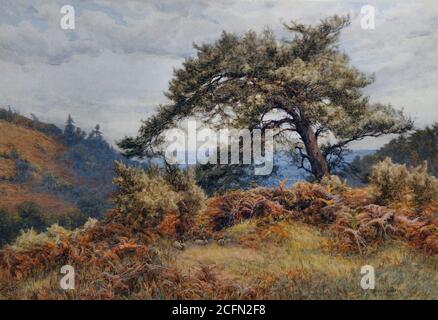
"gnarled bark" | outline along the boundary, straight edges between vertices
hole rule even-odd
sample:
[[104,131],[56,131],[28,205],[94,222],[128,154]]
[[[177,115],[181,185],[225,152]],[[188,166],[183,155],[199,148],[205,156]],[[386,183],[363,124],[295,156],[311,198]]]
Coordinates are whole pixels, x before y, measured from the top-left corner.
[[330,174],[329,173],[328,165],[326,159],[322,153],[320,148],[318,144],[317,137],[314,131],[310,125],[305,120],[304,122],[297,124],[297,131],[301,138],[303,142],[305,147],[308,160],[311,166],[311,170],[315,178],[319,180],[326,175]]

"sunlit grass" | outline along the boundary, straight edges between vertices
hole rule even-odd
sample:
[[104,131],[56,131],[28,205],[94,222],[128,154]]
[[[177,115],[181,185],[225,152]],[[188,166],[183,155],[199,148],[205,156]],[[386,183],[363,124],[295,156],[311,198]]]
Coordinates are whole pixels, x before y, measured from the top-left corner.
[[[186,251],[176,254],[177,266],[186,271],[196,268],[199,263],[214,265],[220,273],[244,286],[264,286],[270,298],[289,299],[312,298],[345,299],[349,298],[364,299],[437,299],[438,295],[437,259],[414,251],[405,244],[397,241],[389,241],[383,244],[378,251],[362,256],[357,254],[349,255],[330,249],[331,238],[315,227],[308,226],[298,222],[282,222],[278,224],[288,236],[281,241],[262,240],[257,236],[252,239],[253,243],[239,244],[239,239],[256,235],[256,221],[247,221],[228,229],[225,235],[234,239],[234,243],[222,248],[214,243],[205,247],[189,246]],[[361,269],[365,265],[372,265],[376,270],[376,289],[366,291],[360,287]]]

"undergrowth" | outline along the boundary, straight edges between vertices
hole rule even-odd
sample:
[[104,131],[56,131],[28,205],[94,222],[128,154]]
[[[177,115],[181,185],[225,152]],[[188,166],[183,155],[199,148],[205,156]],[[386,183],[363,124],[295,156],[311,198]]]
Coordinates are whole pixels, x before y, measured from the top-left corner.
[[[42,234],[29,229],[0,252],[0,298],[61,299],[242,299],[378,298],[438,297],[431,285],[436,279],[436,257],[438,250],[438,201],[427,196],[427,201],[419,200],[417,193],[421,186],[428,186],[434,178],[424,177],[424,169],[407,170],[408,182],[403,197],[395,196],[394,181],[383,177],[391,164],[386,163],[384,169],[376,169],[376,181],[370,187],[351,189],[337,177],[326,177],[320,184],[301,182],[288,189],[283,181],[277,188],[257,188],[245,191],[235,191],[207,199],[189,174],[170,167],[164,172],[151,169],[147,172],[118,163],[115,181],[119,191],[115,196],[115,207],[100,221],[90,220],[82,227],[69,231],[55,224]],[[366,295],[357,286],[357,268],[371,260],[383,271],[384,292]],[[59,288],[59,268],[66,264],[74,266],[78,276],[76,290],[67,291]],[[405,278],[411,273],[416,277],[410,287],[388,270],[391,266],[400,269]],[[420,270],[408,264],[409,260],[421,265]],[[176,239],[179,244],[177,250],[171,244]]]

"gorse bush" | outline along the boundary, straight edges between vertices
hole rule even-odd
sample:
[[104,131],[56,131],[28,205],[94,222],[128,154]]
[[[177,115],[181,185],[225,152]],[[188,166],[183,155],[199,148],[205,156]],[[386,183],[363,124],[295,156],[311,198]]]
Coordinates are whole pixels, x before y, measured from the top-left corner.
[[180,199],[177,203],[178,209],[178,215],[179,221],[176,225],[176,230],[177,234],[182,234],[188,231],[194,223],[195,216],[205,208],[206,198],[204,191],[197,185],[194,171],[190,169],[184,171],[175,166],[167,166],[164,175],[165,180],[169,183],[172,189],[179,194]]
[[118,190],[115,196],[115,206],[114,216],[116,219],[121,220],[139,227],[155,227],[161,223],[167,214],[173,214],[178,216],[179,220],[176,231],[180,233],[187,231],[188,226],[193,218],[203,207],[205,200],[205,196],[202,190],[196,184],[192,173],[171,167],[164,171],[152,166],[147,171],[134,167],[128,167],[120,162],[116,162],[116,176],[114,180]]
[[177,204],[181,199],[180,195],[174,191],[158,170],[148,170],[147,172],[139,168],[126,166],[120,162],[116,162],[116,176],[113,181],[116,185],[118,189],[115,198],[115,216],[120,219],[133,224],[155,226],[159,224],[163,218],[165,213],[178,210]]
[[414,195],[414,201],[416,205],[421,205],[426,204],[434,200],[438,200],[438,179],[428,174],[428,166],[426,160],[423,164],[412,170],[410,175],[409,184],[412,191]]
[[14,241],[11,245],[12,250],[16,252],[28,252],[40,249],[46,247],[53,247],[59,244],[63,241],[65,241],[70,237],[74,237],[79,235],[90,229],[96,225],[97,220],[90,218],[81,226],[73,230],[66,229],[58,224],[53,224],[46,228],[45,232],[38,233],[34,229],[22,230],[20,234]]
[[385,160],[377,164],[373,167],[372,172],[370,179],[370,184],[374,186],[377,190],[378,196],[380,200],[386,202],[396,200],[400,200],[407,193],[407,189],[409,176],[409,172],[406,166],[393,163],[390,158],[386,158]]
[[50,237],[45,233],[39,233],[32,229],[28,229],[30,230],[22,231],[21,233],[15,240],[11,246],[14,251],[19,252],[27,252],[32,250],[41,248],[47,246],[51,241]]
[[347,189],[347,183],[340,178],[339,176],[333,175],[326,175],[321,179],[320,184],[324,187],[331,191],[340,192],[346,191]]
[[372,174],[370,178],[370,184],[376,188],[378,197],[383,202],[399,201],[404,199],[407,195],[411,195],[415,205],[420,206],[433,200],[438,199],[438,179],[428,174],[427,162],[415,168],[409,168],[405,165],[394,164],[389,157],[384,160],[373,167]]

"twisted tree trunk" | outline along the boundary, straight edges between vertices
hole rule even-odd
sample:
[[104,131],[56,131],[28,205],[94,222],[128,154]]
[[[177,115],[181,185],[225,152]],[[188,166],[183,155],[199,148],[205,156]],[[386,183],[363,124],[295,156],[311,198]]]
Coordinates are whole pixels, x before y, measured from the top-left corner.
[[322,153],[318,143],[317,137],[310,124],[306,122],[301,123],[297,124],[297,130],[303,142],[306,149],[306,154],[310,163],[312,172],[316,179],[319,180],[329,173],[328,165],[326,159]]

